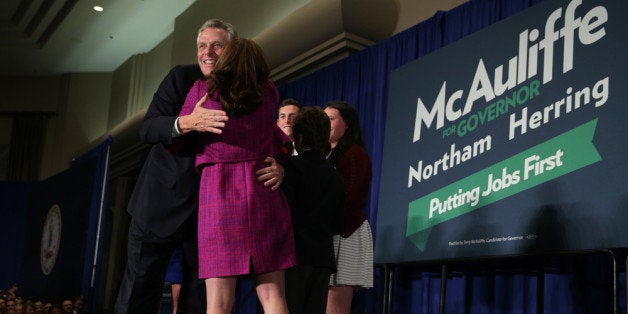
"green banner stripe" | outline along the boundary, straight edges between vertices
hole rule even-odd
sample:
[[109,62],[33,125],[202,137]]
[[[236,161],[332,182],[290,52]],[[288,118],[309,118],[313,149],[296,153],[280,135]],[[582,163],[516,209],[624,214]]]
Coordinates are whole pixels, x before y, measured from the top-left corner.
[[436,225],[479,208],[584,167],[602,159],[592,141],[598,119],[595,119],[540,144],[427,195],[409,203],[408,210],[408,219],[406,235],[414,244],[423,249],[431,228]]

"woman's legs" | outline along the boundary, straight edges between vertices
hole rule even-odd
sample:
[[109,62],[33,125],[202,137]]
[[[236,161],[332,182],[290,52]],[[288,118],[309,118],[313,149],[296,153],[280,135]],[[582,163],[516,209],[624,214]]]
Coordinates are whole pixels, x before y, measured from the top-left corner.
[[256,289],[258,297],[263,307],[265,313],[274,314],[288,314],[288,309],[285,297],[285,285],[284,270],[262,274],[256,275],[255,279],[256,283]]
[[349,286],[333,286],[329,288],[327,304],[327,314],[348,314],[351,312],[351,308],[353,292],[353,287]]
[[181,283],[171,283],[171,288],[172,308],[172,313],[175,314],[177,313],[177,311],[179,299],[181,287]]
[[222,277],[218,278],[211,278],[205,279],[207,300],[207,314],[229,314],[231,312],[235,297],[236,279],[235,277]]

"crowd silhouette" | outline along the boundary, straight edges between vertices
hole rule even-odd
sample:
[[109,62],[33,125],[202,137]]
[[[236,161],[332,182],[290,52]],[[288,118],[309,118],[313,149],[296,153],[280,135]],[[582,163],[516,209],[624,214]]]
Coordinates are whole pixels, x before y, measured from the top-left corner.
[[59,300],[32,299],[30,298],[26,299],[19,295],[19,290],[18,285],[15,284],[6,290],[0,289],[0,314],[21,314],[25,313],[34,314],[39,314],[86,313],[84,310],[84,299],[82,296],[70,297]]

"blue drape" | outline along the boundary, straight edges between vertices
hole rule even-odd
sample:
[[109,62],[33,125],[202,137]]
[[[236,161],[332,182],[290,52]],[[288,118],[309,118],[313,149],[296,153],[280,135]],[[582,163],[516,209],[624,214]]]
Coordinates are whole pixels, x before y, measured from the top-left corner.
[[[73,161],[69,169],[46,180],[34,182],[0,182],[0,228],[2,236],[0,242],[0,289],[7,289],[14,283],[21,284],[20,293],[25,298],[59,302],[55,297],[49,300],[50,296],[74,297],[82,294],[86,299],[85,308],[91,311],[102,298],[97,291],[100,276],[97,266],[101,265],[102,257],[101,251],[104,244],[103,225],[107,194],[109,162],[110,137],[96,147]],[[64,222],[61,247],[54,270],[48,275],[44,275],[40,269],[40,244],[43,221],[51,204],[60,204]],[[56,283],[56,277],[64,279]],[[83,266],[82,270],[75,266]],[[64,286],[58,283],[63,282]]]
[[[297,80],[283,84],[278,87],[282,98],[294,98],[309,106],[323,106],[330,100],[344,100],[352,104],[358,111],[366,147],[373,164],[373,179],[367,213],[375,234],[382,157],[387,105],[389,75],[394,69],[536,4],[543,0],[473,0],[446,12],[438,12],[429,19],[344,59]],[[547,313],[583,313],[612,311],[612,291],[607,291],[612,285],[614,274],[618,282],[617,303],[620,310],[625,308],[625,277],[621,266],[625,261],[625,255],[617,259],[620,272],[616,274],[608,271],[614,259],[607,254],[592,253],[590,257],[563,256],[550,261],[544,255],[533,259],[512,258],[490,263],[490,268],[486,268],[486,263],[473,263],[463,262],[449,263],[444,300],[445,313],[536,313],[543,310]],[[392,272],[393,281],[390,304],[387,311],[382,307],[384,276],[382,268],[376,268],[376,287],[370,290],[355,292],[352,313],[379,313],[389,311],[396,313],[438,313],[441,308],[441,268],[422,265],[387,265]],[[595,274],[594,279],[583,277],[581,273]],[[574,259],[578,259],[578,267],[574,267]],[[591,269],[603,269],[607,271],[596,272]],[[549,265],[559,265],[546,271]]]
[[0,257],[0,289],[4,290],[10,288],[12,284],[20,282],[19,274],[24,250],[24,243],[28,229],[26,225],[27,212],[31,205],[32,195],[37,182],[16,182],[4,181],[0,183]]
[[101,305],[102,293],[99,289],[99,282],[102,272],[103,249],[106,243],[104,234],[107,208],[109,173],[110,168],[109,155],[110,146],[113,139],[109,136],[98,145],[71,162],[72,166],[90,161],[95,163],[95,168],[93,178],[92,198],[89,210],[89,215],[87,229],[87,236],[85,244],[85,248],[81,294],[86,300],[85,305],[85,309],[91,312]]

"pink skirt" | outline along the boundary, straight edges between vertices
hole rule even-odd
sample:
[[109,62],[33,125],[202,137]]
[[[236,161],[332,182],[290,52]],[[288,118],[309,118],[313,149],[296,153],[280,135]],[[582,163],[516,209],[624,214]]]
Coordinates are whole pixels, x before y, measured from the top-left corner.
[[256,180],[255,171],[266,166],[261,160],[233,163],[220,163],[207,165],[202,170],[199,198],[198,237],[199,247],[199,278],[209,278],[244,275],[252,272],[259,274],[290,268],[296,265],[296,256],[293,232],[289,208],[283,192],[279,189],[273,191]]

